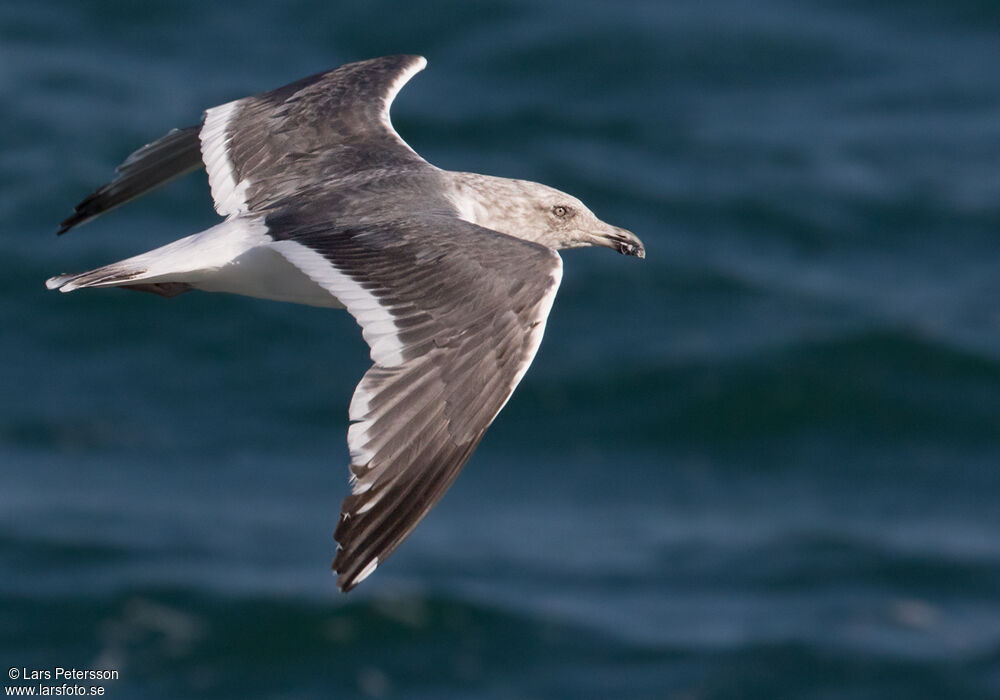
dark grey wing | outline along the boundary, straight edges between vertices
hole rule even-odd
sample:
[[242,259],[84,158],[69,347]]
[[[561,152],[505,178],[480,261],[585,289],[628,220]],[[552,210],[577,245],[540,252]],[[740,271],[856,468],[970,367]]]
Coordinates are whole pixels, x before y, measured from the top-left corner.
[[390,104],[403,85],[427,64],[420,56],[390,56],[354,63],[291,83],[281,88],[208,109],[201,133],[202,148],[217,212],[228,216],[250,211],[259,212],[288,197],[322,184],[326,186],[351,185],[377,178],[391,168],[397,174],[411,168],[431,167],[406,145],[392,127],[389,117]]
[[61,222],[58,234],[64,233],[73,227],[84,223],[178,177],[197,169],[202,166],[199,136],[201,124],[180,129],[174,129],[158,140],[144,146],[130,155],[116,170],[117,174],[112,181],[102,186],[76,206],[73,214]]
[[216,210],[224,216],[263,209],[285,198],[320,185],[357,184],[376,179],[390,167],[400,176],[408,170],[430,167],[405,144],[392,127],[389,117],[390,104],[401,87],[427,64],[420,56],[390,56],[354,63],[302,79],[272,91],[244,98],[207,110],[202,125],[176,129],[132,154],[118,169],[116,178],[83,200],[60,226],[60,234],[203,165],[207,168]]
[[350,590],[388,557],[446,491],[523,375],[536,353],[561,276],[561,259],[554,251],[449,217],[434,216],[340,229],[326,222],[323,216],[294,211],[269,215],[265,220],[276,250],[342,301],[361,326],[374,362],[358,386],[351,401],[348,439],[352,493],[344,502],[335,536],[340,545],[333,565],[342,591]]

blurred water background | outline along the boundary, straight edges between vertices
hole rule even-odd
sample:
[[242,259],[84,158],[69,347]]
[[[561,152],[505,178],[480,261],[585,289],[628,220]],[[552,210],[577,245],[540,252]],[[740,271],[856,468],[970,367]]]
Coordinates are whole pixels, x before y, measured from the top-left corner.
[[[37,2],[0,4],[0,394],[0,657],[5,667],[119,668],[106,693],[112,698],[996,698],[1000,684],[1000,8],[985,0],[852,2],[810,0],[379,2]],[[134,148],[198,119],[202,109],[353,60],[406,51],[431,61],[395,102],[394,123],[416,150],[438,166],[542,181],[580,196],[604,219],[634,230],[648,244],[645,262],[595,249],[565,253],[565,277],[537,361],[449,494],[376,575],[347,597],[337,593],[329,570],[338,505],[346,492],[347,402],[369,359],[354,321],[342,313],[197,292],[171,300],[113,290],[58,295],[44,290],[45,277],[110,263],[215,223],[204,174],[193,175],[58,240],[55,225]]]

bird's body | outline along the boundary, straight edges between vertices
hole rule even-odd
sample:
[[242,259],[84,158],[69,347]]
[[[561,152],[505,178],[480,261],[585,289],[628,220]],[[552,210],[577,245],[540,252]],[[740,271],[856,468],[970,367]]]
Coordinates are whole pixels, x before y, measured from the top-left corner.
[[131,155],[119,168],[119,176],[82,202],[64,223],[60,233],[205,164],[217,212],[227,218],[217,226],[140,255],[87,272],[51,278],[47,286],[64,291],[87,287],[126,287],[170,297],[195,288],[325,307],[346,308],[360,324],[374,363],[355,391],[349,408],[352,494],[344,502],[336,535],[339,545],[334,567],[345,592],[367,577],[403,540],[447,489],[525,372],[537,349],[562,274],[558,249],[600,244],[642,258],[643,246],[631,233],[599,221],[578,199],[537,183],[441,170],[427,163],[403,142],[389,122],[389,107],[398,90],[427,63],[416,56],[391,56],[342,66],[274,90],[206,110],[202,125],[175,130]]

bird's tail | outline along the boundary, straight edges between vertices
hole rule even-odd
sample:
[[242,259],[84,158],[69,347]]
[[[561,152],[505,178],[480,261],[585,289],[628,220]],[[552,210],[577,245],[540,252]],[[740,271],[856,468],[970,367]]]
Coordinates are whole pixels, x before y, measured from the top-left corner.
[[46,286],[66,293],[80,288],[123,287],[152,292],[165,296],[173,296],[189,289],[206,273],[230,261],[232,253],[225,244],[229,222],[224,223],[203,232],[186,237],[142,254],[85,272],[59,275],[47,280]]
[[143,281],[151,278],[149,270],[131,264],[126,260],[85,272],[55,276],[46,281],[47,288],[67,292],[82,288],[95,287],[118,287],[154,293],[166,297],[172,297],[192,289],[191,284],[175,281]]
[[133,267],[123,264],[128,261],[123,261],[80,273],[68,274],[52,277],[45,282],[48,289],[57,289],[63,292],[68,292],[76,289],[90,287],[111,287],[125,285],[142,277],[147,271],[141,268]]

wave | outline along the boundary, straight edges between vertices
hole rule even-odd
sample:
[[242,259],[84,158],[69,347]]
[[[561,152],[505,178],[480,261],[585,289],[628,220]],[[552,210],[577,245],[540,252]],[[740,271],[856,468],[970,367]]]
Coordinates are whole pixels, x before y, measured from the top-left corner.
[[842,697],[863,697],[875,686],[888,696],[986,698],[994,688],[1000,647],[987,648],[946,660],[876,653],[852,646],[849,636],[822,642],[789,639],[733,640],[726,644],[625,644],[604,633],[568,625],[543,614],[527,616],[450,596],[412,596],[326,601],[268,598],[231,598],[182,589],[140,589],[92,599],[4,599],[0,604],[6,632],[3,648],[9,658],[36,664],[118,669],[122,678],[107,689],[118,697],[332,697],[460,697],[471,692],[488,696],[535,695],[572,698],[651,697],[692,694],[698,697],[796,697],[822,686]]
[[713,357],[705,360],[677,357],[660,364],[649,360],[639,366],[609,363],[596,372],[583,367],[569,376],[547,375],[525,384],[508,409],[526,430],[544,414],[547,421],[572,421],[582,435],[609,437],[625,435],[641,442],[710,442],[714,444],[780,437],[817,431],[861,438],[941,438],[995,446],[1000,427],[997,399],[1000,394],[1000,359],[979,354],[902,329],[861,331],[820,340],[801,340],[773,350],[747,355]]

